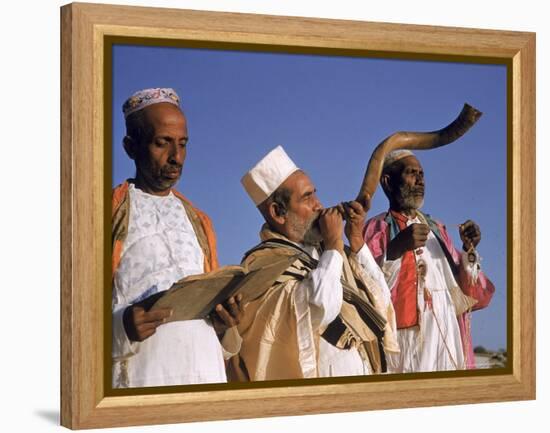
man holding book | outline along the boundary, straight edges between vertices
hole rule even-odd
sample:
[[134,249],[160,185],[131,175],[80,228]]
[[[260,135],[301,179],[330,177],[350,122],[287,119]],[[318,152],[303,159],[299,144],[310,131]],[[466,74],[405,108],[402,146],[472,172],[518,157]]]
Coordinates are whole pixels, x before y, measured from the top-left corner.
[[142,90],[131,96],[123,105],[127,133],[123,141],[125,150],[136,166],[136,176],[113,189],[112,208],[113,273],[112,304],[112,331],[113,387],[139,387],[221,382],[227,381],[224,361],[239,351],[240,340],[235,327],[241,315],[240,299],[230,298],[226,306],[218,305],[212,320],[170,321],[171,309],[149,310],[155,301],[176,282],[187,276],[210,271],[218,267],[215,236],[210,219],[173,188],[180,178],[186,155],[188,136],[186,119],[179,105],[179,97],[172,88]]

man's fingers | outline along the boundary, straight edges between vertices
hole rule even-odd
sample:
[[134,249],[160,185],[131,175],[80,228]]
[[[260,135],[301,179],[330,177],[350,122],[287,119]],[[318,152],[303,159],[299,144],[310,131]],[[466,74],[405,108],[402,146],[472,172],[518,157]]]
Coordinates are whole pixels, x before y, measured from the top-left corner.
[[131,316],[133,320],[134,326],[136,327],[140,324],[144,322],[143,316],[145,312],[144,308],[138,306],[129,307],[131,308]]
[[132,307],[134,316],[135,315],[142,315],[145,311],[145,309],[144,308],[140,306],[135,305],[133,306]]
[[425,246],[427,239],[428,238],[415,238],[414,241],[414,247],[417,248],[423,246]]
[[354,212],[360,215],[364,213],[364,211],[363,207],[359,202],[355,201],[350,201],[352,202],[348,202],[348,204]]
[[464,230],[476,224],[471,220],[468,220],[461,224],[461,228]]
[[140,335],[151,330],[155,330],[156,328],[164,323],[164,320],[158,320],[160,321],[148,322],[144,323],[138,326],[137,330]]
[[481,239],[481,232],[479,226],[471,220],[469,220],[459,226],[459,232],[464,244],[464,249],[468,250],[476,247],[479,243]]
[[167,292],[166,290],[155,293],[142,301],[141,301],[136,305],[139,305],[145,309],[145,311],[149,311],[158,300],[159,299]]
[[336,215],[340,216],[340,213],[338,209],[333,207],[331,208],[329,208],[326,214],[330,216],[336,216]]
[[140,318],[140,323],[158,322],[157,321],[163,322],[172,315],[172,309],[158,309],[160,310],[151,311],[143,313]]
[[480,228],[479,227],[475,222],[471,220],[468,220],[459,226],[464,231],[466,231],[473,228],[476,229]]
[[410,226],[413,236],[425,236],[427,237],[430,231],[430,227],[425,224],[424,224],[415,223]]
[[347,202],[343,202],[337,206],[341,214],[349,218],[353,218],[357,216],[361,216],[365,214],[363,207],[359,202],[355,201],[351,201]]
[[351,212],[350,214],[351,208],[350,209],[349,205],[347,202],[343,202],[338,205],[339,210],[340,209],[342,209],[341,215],[347,220],[349,220],[351,217]]
[[215,311],[224,324],[225,324],[229,327],[235,326],[234,325],[234,321],[232,317],[228,311],[220,304],[218,304],[215,309]]
[[415,225],[415,229],[419,231],[420,232],[425,233],[429,233],[430,229],[428,225],[426,224],[420,223],[416,223],[418,224],[413,224]]
[[237,318],[239,316],[240,312],[239,306],[234,297],[230,297],[227,302],[228,309],[230,314],[233,318]]
[[332,208],[325,209],[321,211],[320,222],[324,221],[326,223],[333,223],[341,221],[344,216],[342,215],[340,210],[336,207],[332,207]]
[[459,231],[462,235],[471,237],[476,235],[474,234],[476,234],[480,233],[480,229],[478,225],[474,222],[471,220],[467,220],[467,221],[460,225],[459,227]]
[[465,234],[463,236],[469,239],[471,239],[475,238],[479,236],[479,233],[474,231],[470,231],[472,232],[463,233]]
[[426,233],[422,227],[420,227],[417,231],[413,233],[413,244],[414,248],[424,247],[426,244],[428,238],[429,230]]
[[150,337],[156,333],[156,328],[152,328],[152,329],[145,331],[144,332],[139,334],[140,341],[142,341]]
[[242,294],[238,294],[236,298],[237,303],[239,308],[239,311],[242,313],[244,313],[245,309],[245,304],[243,301],[243,296]]
[[462,237],[468,239],[473,239],[480,238],[481,234],[481,233],[478,226],[477,225],[473,225],[462,231],[461,234]]

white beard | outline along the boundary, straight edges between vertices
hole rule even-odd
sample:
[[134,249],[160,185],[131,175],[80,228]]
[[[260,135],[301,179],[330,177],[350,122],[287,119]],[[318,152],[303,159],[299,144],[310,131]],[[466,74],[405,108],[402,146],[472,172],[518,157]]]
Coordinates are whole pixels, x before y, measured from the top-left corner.
[[402,185],[399,189],[400,194],[397,198],[397,202],[402,209],[412,209],[417,210],[421,208],[424,204],[424,196],[417,196],[413,194],[413,189],[407,185]]

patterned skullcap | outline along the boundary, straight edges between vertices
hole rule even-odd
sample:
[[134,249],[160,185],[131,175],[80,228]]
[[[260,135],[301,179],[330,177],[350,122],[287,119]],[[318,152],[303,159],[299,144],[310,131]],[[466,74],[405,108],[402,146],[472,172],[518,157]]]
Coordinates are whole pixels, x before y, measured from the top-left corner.
[[171,88],[152,88],[148,89],[144,89],[136,92],[124,102],[122,109],[125,119],[131,114],[153,104],[162,103],[170,103],[179,107],[180,100],[176,92]]
[[268,198],[290,175],[299,169],[289,157],[281,146],[277,146],[265,156],[248,172],[242,177],[241,182],[246,191],[256,206],[260,204]]
[[400,150],[395,150],[387,154],[384,160],[383,166],[383,170],[384,170],[393,164],[397,161],[403,158],[410,156],[415,156],[414,153],[409,150],[405,149],[398,149]]

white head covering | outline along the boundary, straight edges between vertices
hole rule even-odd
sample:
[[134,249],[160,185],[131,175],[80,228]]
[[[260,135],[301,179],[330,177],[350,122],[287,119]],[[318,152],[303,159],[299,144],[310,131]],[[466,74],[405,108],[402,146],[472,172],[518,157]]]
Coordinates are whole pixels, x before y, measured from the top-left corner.
[[398,149],[400,150],[395,150],[387,154],[384,160],[383,166],[383,170],[384,170],[391,165],[397,161],[403,158],[410,156],[415,156],[413,152],[409,150],[405,149]]
[[176,92],[171,88],[151,88],[149,89],[144,89],[136,92],[124,102],[122,109],[125,117],[125,119],[131,114],[153,104],[162,103],[170,103],[179,107],[180,99]]
[[242,177],[241,182],[249,196],[255,204],[257,206],[264,201],[293,173],[299,169],[289,157],[281,146],[278,146],[271,151],[262,159],[247,173]]

